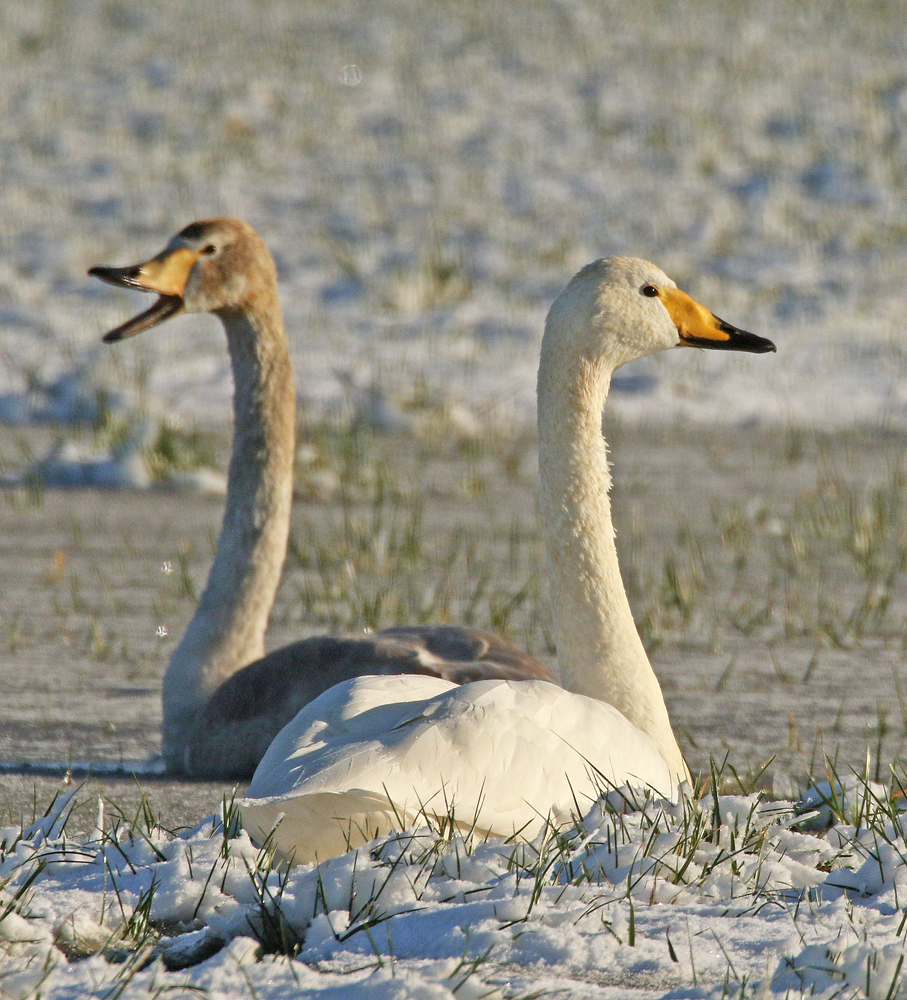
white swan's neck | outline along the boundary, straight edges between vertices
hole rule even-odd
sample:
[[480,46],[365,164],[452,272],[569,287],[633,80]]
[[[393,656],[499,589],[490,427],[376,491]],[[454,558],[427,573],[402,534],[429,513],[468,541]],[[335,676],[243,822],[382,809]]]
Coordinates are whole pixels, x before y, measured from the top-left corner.
[[636,629],[619,570],[609,496],[611,481],[606,447],[601,430],[602,413],[613,368],[599,359],[590,359],[552,331],[546,330],[539,371],[538,398],[540,509],[550,566],[550,579],[554,628],[561,679],[565,689],[610,703],[654,741],[670,769],[682,781],[688,774],[673,733],[661,690]]
[[228,477],[226,507],[215,559],[196,612],[171,659],[164,681],[164,717],[163,744],[165,757],[179,766],[182,747],[194,720],[214,690],[230,675],[265,654],[264,635],[285,556],[290,520],[295,432],[295,394],[287,342],[276,293],[261,297],[255,309],[219,314],[226,331],[234,379],[234,437]]

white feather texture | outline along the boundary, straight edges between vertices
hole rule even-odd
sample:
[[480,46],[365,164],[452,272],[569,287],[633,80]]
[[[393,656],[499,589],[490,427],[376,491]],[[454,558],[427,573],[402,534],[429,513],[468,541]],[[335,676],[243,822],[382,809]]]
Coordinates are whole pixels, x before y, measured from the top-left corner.
[[483,681],[456,687],[438,678],[370,677],[339,684],[308,705],[275,739],[257,770],[241,808],[245,826],[260,839],[270,834],[279,853],[299,861],[321,859],[426,816],[453,817],[458,826],[488,834],[532,836],[545,820],[584,811],[604,785],[646,786],[672,798],[689,775],[673,734],[663,696],[636,629],[620,575],[609,501],[610,475],[600,419],[614,368],[630,360],[685,343],[762,352],[775,349],[769,342],[729,326],[686,296],[655,266],[629,257],[594,262],[577,274],[550,309],[542,346],[538,383],[540,506],[549,558],[554,621],[563,690],[543,681]]
[[664,290],[677,287],[653,264],[624,257],[592,263],[578,273],[550,308],[542,345],[538,379],[540,514],[548,552],[553,619],[560,677],[567,690],[606,701],[650,736],[675,775],[686,778],[686,769],[671,728],[661,689],[638,634],[620,574],[609,497],[611,481],[607,450],[602,434],[602,412],[613,370],[623,363],[678,344],[678,330],[660,299],[640,295],[639,289],[649,284]]
[[[434,677],[361,677],[337,685],[310,704],[274,739],[241,806],[245,825],[261,839],[272,830],[280,853],[297,861],[320,861],[392,829],[424,823],[424,816],[455,817],[459,827],[485,834],[509,835],[534,830],[550,815],[557,823],[591,806],[605,784],[616,777],[670,794],[675,781],[650,739],[607,703],[573,694],[544,681],[481,681],[458,686]],[[268,795],[268,789],[286,789],[282,794]]]

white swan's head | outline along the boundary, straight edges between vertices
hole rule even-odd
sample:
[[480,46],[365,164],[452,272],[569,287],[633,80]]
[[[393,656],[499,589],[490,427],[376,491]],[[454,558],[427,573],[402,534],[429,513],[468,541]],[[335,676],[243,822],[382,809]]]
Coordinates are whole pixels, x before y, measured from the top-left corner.
[[184,312],[211,312],[220,314],[247,310],[258,296],[275,294],[276,270],[273,259],[262,240],[248,224],[236,219],[216,219],[192,223],[171,239],[166,248],[145,263],[126,267],[92,267],[88,273],[112,284],[157,293],[160,297],[151,308],[106,334],[103,339],[107,342],[123,340]]
[[592,363],[606,363],[611,368],[658,351],[683,346],[761,353],[776,351],[771,341],[735,327],[720,319],[685,293],[655,265],[637,258],[614,257],[596,261],[581,270],[555,300],[547,317],[544,349],[567,349]]

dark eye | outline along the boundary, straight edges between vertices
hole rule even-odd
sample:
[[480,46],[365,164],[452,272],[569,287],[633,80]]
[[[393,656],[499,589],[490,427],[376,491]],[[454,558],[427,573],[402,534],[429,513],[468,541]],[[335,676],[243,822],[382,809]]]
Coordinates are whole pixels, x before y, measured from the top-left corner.
[[658,288],[650,284],[645,284],[640,290],[642,295],[649,297],[659,297],[659,292]]
[[209,256],[213,255],[217,252],[217,248],[214,244],[210,244],[205,246],[201,252],[204,255]]

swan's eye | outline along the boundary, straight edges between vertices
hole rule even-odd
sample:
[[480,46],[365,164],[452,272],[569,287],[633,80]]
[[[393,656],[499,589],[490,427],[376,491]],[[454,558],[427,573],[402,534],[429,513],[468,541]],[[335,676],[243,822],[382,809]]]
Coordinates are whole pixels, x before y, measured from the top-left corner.
[[659,292],[658,288],[650,284],[646,284],[640,290],[643,295],[647,297],[659,297]]
[[217,253],[217,248],[214,244],[210,244],[203,248],[204,249],[200,252],[204,255],[209,256],[213,255]]

